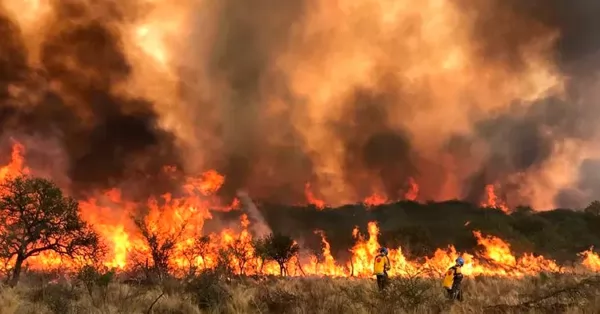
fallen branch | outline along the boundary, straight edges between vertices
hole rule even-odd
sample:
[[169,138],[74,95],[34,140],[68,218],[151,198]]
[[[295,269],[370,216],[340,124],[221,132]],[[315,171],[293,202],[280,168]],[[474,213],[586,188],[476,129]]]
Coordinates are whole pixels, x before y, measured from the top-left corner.
[[159,301],[159,299],[163,297],[165,293],[163,291],[152,303],[148,309],[146,313],[149,314],[151,314],[152,309],[155,304]]

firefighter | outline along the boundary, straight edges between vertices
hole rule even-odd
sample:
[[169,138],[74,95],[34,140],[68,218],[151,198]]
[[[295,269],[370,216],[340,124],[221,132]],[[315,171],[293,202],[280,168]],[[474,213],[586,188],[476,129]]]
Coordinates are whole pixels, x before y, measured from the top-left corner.
[[461,256],[456,259],[456,264],[447,270],[443,282],[443,286],[446,290],[448,298],[451,300],[457,300],[462,301],[462,292],[460,287],[463,279],[462,268],[464,264],[464,260]]
[[388,277],[388,272],[391,268],[390,263],[388,256],[388,249],[384,247],[379,249],[379,252],[374,261],[374,273],[377,279],[377,284],[380,291],[384,290],[387,283]]

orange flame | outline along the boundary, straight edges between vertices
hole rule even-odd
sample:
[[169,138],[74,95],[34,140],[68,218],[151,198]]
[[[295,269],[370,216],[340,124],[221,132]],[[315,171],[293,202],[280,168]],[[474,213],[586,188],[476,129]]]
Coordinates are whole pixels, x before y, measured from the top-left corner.
[[375,192],[375,193],[364,199],[363,204],[369,207],[378,206],[384,204],[388,201],[387,198]]
[[487,196],[485,201],[481,203],[482,208],[483,207],[488,207],[501,209],[504,213],[509,213],[510,211],[506,203],[499,199],[495,192],[495,186],[491,184],[490,184],[486,186],[486,196]]
[[310,183],[306,183],[305,186],[305,196],[308,202],[308,203],[313,205],[317,208],[322,210],[325,206],[325,202],[322,200],[316,198],[312,192]]
[[584,257],[583,258],[582,265],[591,270],[596,272],[600,270],[600,257],[597,253],[593,252],[593,247],[591,247],[591,248],[585,251],[580,253],[580,256]]
[[25,161],[23,156],[25,152],[25,148],[22,144],[18,143],[14,143],[12,147],[11,160],[6,166],[0,168],[0,183],[11,177],[16,176],[20,174],[29,174],[30,170],[25,165]]
[[330,245],[326,238],[324,232],[320,230],[316,230],[315,233],[321,237],[322,247],[322,261],[320,261],[314,256],[311,257],[311,264],[308,268],[309,271],[314,274],[318,274],[328,276],[344,276],[346,271],[338,265],[335,260],[331,253]]
[[414,201],[417,199],[419,192],[419,187],[414,178],[410,177],[408,180],[409,188],[404,197],[405,197],[406,200]]
[[[159,198],[151,198],[146,203],[147,212],[144,218],[150,232],[165,236],[179,234],[170,262],[177,273],[190,269],[200,269],[213,268],[224,263],[238,274],[279,274],[279,266],[274,262],[262,261],[255,251],[249,229],[251,222],[245,214],[241,215],[239,226],[207,235],[208,241],[199,247],[197,241],[203,234],[204,221],[212,218],[209,208],[214,208],[214,195],[225,181],[224,177],[213,169],[196,178],[188,178],[183,187],[184,195],[180,197],[166,194]],[[517,258],[511,251],[510,245],[498,237],[483,234],[475,230],[473,234],[482,249],[480,253],[470,254],[457,252],[453,246],[443,249],[437,249],[433,255],[421,261],[411,260],[406,257],[400,247],[389,249],[389,256],[392,264],[391,275],[419,274],[423,276],[438,276],[452,264],[459,255],[465,259],[464,275],[487,275],[517,277],[536,274],[542,271],[565,272],[567,268],[561,269],[553,260],[527,253]],[[125,200],[118,189],[111,189],[95,197],[80,202],[82,217],[93,225],[107,244],[109,251],[103,264],[110,268],[127,269],[133,267],[136,254],[149,255],[148,247],[131,219],[139,205]],[[294,276],[308,275],[345,277],[349,276],[370,277],[373,271],[373,260],[381,245],[378,238],[380,230],[375,221],[367,224],[368,237],[363,236],[357,227],[351,232],[356,242],[350,250],[351,255],[348,262],[337,261],[333,255],[325,234],[321,231],[315,231],[321,238],[322,247],[321,258],[312,255],[307,259],[300,256],[289,261],[287,267],[287,274]],[[27,260],[28,267],[35,269],[62,267],[71,269],[83,262],[64,260],[55,254],[45,253]],[[14,144],[12,154],[12,161],[0,169],[3,179],[27,170],[23,156],[24,150],[22,145]],[[581,253],[583,267],[593,271],[600,270],[600,257],[590,249]],[[227,261],[220,258],[221,254],[229,254]],[[225,208],[234,208],[238,201],[234,199],[234,204]],[[324,206],[323,201],[317,202],[312,202]],[[192,249],[198,250],[191,254]],[[168,167],[166,171],[174,170]]]

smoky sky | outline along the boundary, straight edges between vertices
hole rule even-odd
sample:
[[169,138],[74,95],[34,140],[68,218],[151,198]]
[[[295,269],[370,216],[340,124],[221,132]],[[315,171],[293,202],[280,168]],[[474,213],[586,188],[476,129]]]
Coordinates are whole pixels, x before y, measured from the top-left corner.
[[[540,34],[542,26],[549,26],[559,31],[560,35],[555,47],[556,59],[564,71],[570,71],[577,70],[590,73],[589,69],[574,68],[575,64],[579,64],[600,50],[600,40],[596,34],[597,30],[600,29],[600,22],[596,17],[600,10],[600,3],[593,0],[580,0],[576,1],[564,0],[521,0],[497,1],[458,1],[467,9],[473,9],[478,13],[474,35],[481,44],[481,51],[485,56],[497,59],[511,60],[508,64],[519,65],[519,50],[528,42],[536,40]],[[539,22],[539,28],[524,29],[522,25],[514,23],[513,16],[521,16]]]
[[[42,42],[39,66],[28,65],[26,45],[17,25],[5,16],[0,16],[0,117],[3,133],[9,136],[16,133],[53,137],[59,140],[69,159],[68,175],[77,191],[111,187],[123,181],[136,180],[149,193],[158,193],[162,187],[157,177],[165,165],[181,166],[183,158],[177,148],[175,135],[158,127],[159,116],[150,100],[117,96],[111,88],[125,82],[133,74],[115,24],[122,17],[116,12],[104,20],[88,18],[88,13],[76,4],[53,3],[57,18],[48,27]],[[222,192],[224,197],[232,198],[239,187],[249,189],[251,195],[272,201],[296,203],[304,200],[304,184],[314,177],[311,153],[300,148],[304,143],[290,122],[289,110],[265,116],[265,104],[272,95],[283,100],[288,108],[303,108],[303,98],[291,94],[286,77],[273,62],[289,48],[293,33],[309,12],[312,1],[289,1],[265,0],[246,2],[223,0],[215,18],[217,26],[207,59],[209,78],[228,87],[221,104],[202,103],[194,104],[202,113],[197,122],[210,152],[207,165],[223,173],[227,179]],[[476,53],[473,63],[491,63],[499,67],[517,71],[526,65],[527,47],[553,29],[560,33],[552,55],[561,72],[568,76],[566,99],[551,98],[538,100],[524,110],[517,109],[492,116],[475,124],[474,133],[468,136],[452,136],[443,152],[458,158],[469,158],[469,152],[476,141],[487,142],[492,148],[488,158],[464,186],[462,197],[479,203],[486,183],[504,180],[514,174],[538,167],[551,157],[553,146],[560,137],[591,139],[597,130],[594,121],[597,111],[592,99],[587,99],[580,86],[599,67],[600,36],[600,3],[592,0],[465,1],[457,0],[456,4],[476,17],[471,35]],[[328,121],[327,129],[341,138],[345,151],[343,166],[344,177],[362,198],[372,193],[374,178],[382,183],[384,191],[390,198],[400,198],[407,191],[407,178],[421,178],[431,184],[422,188],[423,200],[434,197],[441,187],[438,179],[447,175],[439,170],[439,160],[418,155],[408,131],[387,126],[386,107],[397,106],[413,111],[410,91],[384,74],[377,86],[354,86],[343,102],[343,114],[335,121]],[[35,105],[18,101],[8,86],[36,89]],[[595,186],[586,178],[582,178],[582,185]],[[215,121],[211,118],[216,111],[222,119]],[[552,129],[553,136],[547,136],[547,129]],[[519,23],[526,20],[537,23]]]
[[[222,105],[224,119],[218,126],[217,135],[225,148],[222,153],[226,156],[215,156],[213,162],[228,179],[222,191],[224,196],[232,197],[238,188],[251,184],[251,177],[260,175],[260,155],[281,155],[294,148],[266,143],[263,139],[274,133],[288,138],[288,142],[295,140],[285,125],[280,128],[265,121],[262,115],[264,100],[261,91],[263,84],[271,85],[278,84],[279,76],[271,71],[271,62],[285,47],[285,39],[289,34],[293,22],[298,20],[303,14],[303,1],[297,0],[283,2],[270,0],[261,0],[245,3],[234,1],[223,1],[219,12],[216,39],[210,54],[211,66],[211,77],[216,80],[224,80],[233,91]],[[279,168],[291,168],[284,164]]]
[[[42,44],[39,68],[28,67],[26,61],[26,51],[17,27],[6,16],[0,17],[1,32],[4,39],[0,48],[3,98],[0,117],[3,132],[8,135],[17,133],[44,136],[50,135],[59,138],[70,159],[68,173],[76,190],[109,188],[125,178],[144,173],[140,178],[158,173],[164,165],[177,165],[177,158],[172,146],[173,137],[157,128],[157,118],[150,103],[142,99],[125,99],[114,96],[110,90],[112,86],[125,80],[130,73],[130,67],[120,47],[119,37],[107,26],[92,20],[70,25],[62,25],[61,22],[76,19],[85,19],[85,11],[74,5],[56,3],[58,15],[57,21],[50,27]],[[31,84],[33,80],[54,83],[60,91],[48,89],[37,91],[41,95],[34,107],[12,101],[7,95],[8,84]],[[68,99],[61,95],[69,95]]]
[[[414,153],[411,149],[410,137],[405,132],[390,129],[386,125],[386,114],[385,107],[393,105],[397,95],[392,92],[384,93],[363,88],[357,88],[348,101],[348,105],[351,110],[346,111],[349,116],[343,117],[337,122],[333,122],[332,126],[343,140],[347,153],[345,163],[347,169],[364,169],[373,176],[381,180],[387,196],[394,198],[400,198],[406,190],[406,178],[415,176],[416,170],[413,164]],[[359,191],[368,191],[373,178],[357,176],[356,172],[348,171],[347,180],[357,186]],[[355,121],[350,126],[344,123],[348,121]]]
[[[517,14],[526,14],[536,19],[541,23],[559,30],[560,34],[554,52],[557,64],[563,73],[569,77],[566,86],[566,99],[550,98],[537,101],[524,113],[506,114],[478,123],[477,135],[490,142],[495,148],[489,159],[466,187],[469,200],[478,201],[483,190],[484,182],[500,180],[508,175],[540,166],[551,157],[553,145],[564,138],[572,138],[589,140],[597,134],[596,122],[599,113],[597,99],[586,97],[581,87],[600,67],[600,38],[596,35],[600,27],[600,20],[594,17],[600,15],[600,1],[574,1],[554,0],[552,1],[518,1],[511,6]],[[557,205],[563,207],[580,207],[595,197],[600,197],[597,187],[597,164],[588,161],[581,164],[580,183],[570,193],[568,189],[557,194]],[[493,40],[493,44],[485,51],[495,57],[497,51],[507,52],[512,50],[501,49],[500,45],[507,47],[518,47],[519,43],[514,39],[532,40],[523,32],[510,32],[518,35],[514,38],[502,33],[504,40]],[[585,200],[576,195],[578,189],[590,192]],[[489,36],[491,26],[481,28],[482,38]],[[544,135],[549,129],[554,136]],[[519,59],[511,57],[511,61]]]

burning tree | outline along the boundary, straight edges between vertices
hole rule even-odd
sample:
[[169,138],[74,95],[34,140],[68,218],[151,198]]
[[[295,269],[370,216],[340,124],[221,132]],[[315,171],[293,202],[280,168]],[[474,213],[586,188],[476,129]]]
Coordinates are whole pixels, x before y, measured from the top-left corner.
[[228,252],[235,258],[240,275],[245,275],[245,271],[246,265],[252,257],[252,247],[250,243],[241,238],[238,238],[228,245]]
[[0,223],[0,258],[5,259],[11,268],[8,281],[11,286],[15,286],[19,280],[23,263],[30,257],[39,255],[44,252],[51,251],[70,258],[95,258],[100,251],[99,237],[86,222],[81,219],[78,202],[72,198],[64,196],[61,190],[52,182],[46,179],[22,176],[6,180],[0,186],[0,215],[3,219]]
[[296,256],[299,251],[299,246],[291,237],[276,233],[278,234],[271,234],[262,241],[254,243],[262,245],[262,247],[259,247],[260,251],[269,258],[277,262],[280,268],[280,275],[288,274],[285,266],[292,257]]
[[205,269],[207,268],[206,259],[211,250],[210,245],[210,240],[211,240],[209,236],[202,236],[195,240],[194,247],[196,251],[198,256],[202,258],[203,268]]
[[182,251],[182,255],[186,258],[189,267],[188,272],[188,276],[194,275],[196,273],[197,269],[196,261],[199,256],[202,261],[202,267],[205,271],[207,269],[207,265],[206,258],[210,254],[212,249],[210,245],[210,240],[211,240],[209,236],[201,236],[196,238],[191,246],[186,249]]
[[161,232],[156,228],[156,224],[149,221],[146,216],[142,218],[134,218],[134,222],[146,243],[148,249],[152,259],[153,265],[152,269],[159,280],[169,273],[170,267],[170,260],[185,229],[186,224],[183,224],[176,232]]

